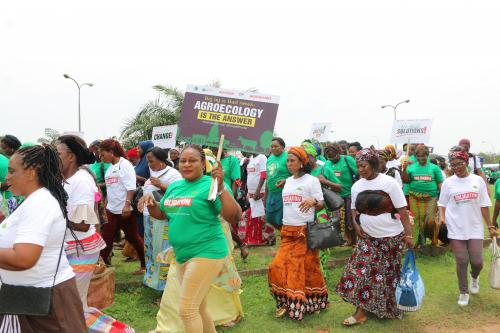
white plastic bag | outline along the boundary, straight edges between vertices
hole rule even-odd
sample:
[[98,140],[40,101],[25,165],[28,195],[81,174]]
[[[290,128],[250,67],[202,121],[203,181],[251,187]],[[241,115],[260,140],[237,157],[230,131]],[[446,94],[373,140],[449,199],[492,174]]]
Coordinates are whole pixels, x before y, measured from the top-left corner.
[[491,287],[495,289],[500,289],[500,249],[497,244],[497,239],[495,236],[492,240],[492,244],[491,248],[492,252],[492,258],[489,276],[489,282]]

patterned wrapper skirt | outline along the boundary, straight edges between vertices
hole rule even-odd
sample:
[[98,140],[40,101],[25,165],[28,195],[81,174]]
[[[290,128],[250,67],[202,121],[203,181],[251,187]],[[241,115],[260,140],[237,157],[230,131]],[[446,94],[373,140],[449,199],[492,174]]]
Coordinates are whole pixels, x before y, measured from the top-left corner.
[[268,278],[271,293],[276,301],[277,308],[287,308],[289,317],[298,320],[302,320],[304,315],[316,312],[326,308],[328,304],[328,293],[324,278],[320,268],[319,255],[318,250],[311,250],[307,248],[306,231],[306,226],[288,226],[284,225],[281,230],[281,241],[280,246],[274,258],[269,267]]
[[257,246],[264,245],[270,245],[274,242],[275,238],[275,229],[270,225],[266,223],[264,216],[251,218],[251,208],[248,208],[243,214],[244,223],[240,223],[241,229],[240,237],[242,237],[247,245]]
[[368,237],[364,239],[359,238],[351,256],[346,265],[342,276],[336,288],[336,293],[346,301],[364,310],[372,313],[381,318],[402,318],[402,313],[397,307],[395,294],[396,286],[401,274],[401,261],[404,244],[404,233],[393,237],[379,238],[374,238]]
[[414,216],[414,233],[415,237],[418,237],[418,243],[424,246],[426,237],[431,239],[433,245],[438,245],[438,238],[439,226],[437,222],[438,218],[437,198],[419,195],[419,193],[410,192],[410,199],[411,211]]

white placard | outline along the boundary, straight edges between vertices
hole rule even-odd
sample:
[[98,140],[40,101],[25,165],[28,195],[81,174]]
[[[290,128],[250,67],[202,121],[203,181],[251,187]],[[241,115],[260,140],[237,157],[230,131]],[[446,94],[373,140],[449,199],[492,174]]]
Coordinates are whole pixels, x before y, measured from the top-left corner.
[[155,146],[165,149],[166,148],[174,148],[176,145],[176,140],[178,125],[170,125],[164,126],[154,127],[152,133],[152,140]]
[[328,136],[330,131],[331,125],[331,123],[314,123],[311,125],[311,129],[308,138],[320,142],[324,142],[328,141]]
[[394,121],[391,133],[390,142],[394,144],[403,143],[421,143],[425,144],[429,143],[432,124],[432,119],[403,119],[399,120]]

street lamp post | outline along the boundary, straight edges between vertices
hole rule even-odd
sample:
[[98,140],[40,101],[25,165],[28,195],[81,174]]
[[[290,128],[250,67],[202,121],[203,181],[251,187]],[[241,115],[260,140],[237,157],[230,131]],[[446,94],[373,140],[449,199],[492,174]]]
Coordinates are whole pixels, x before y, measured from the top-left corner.
[[381,106],[382,109],[388,107],[392,108],[394,112],[394,120],[397,120],[396,112],[397,108],[400,104],[407,103],[411,102],[410,101],[409,98],[408,100],[402,101],[396,104],[395,106],[391,105],[385,105]]
[[76,85],[78,89],[78,132],[81,133],[81,117],[80,98],[80,93],[81,87],[86,86],[92,87],[93,85],[93,83],[84,83],[80,85],[75,79],[71,77],[67,74],[63,74],[63,76],[64,78],[72,80]]
[[[398,106],[401,104],[405,103],[409,103],[411,101],[408,99],[403,101],[402,101],[396,104],[395,106],[391,105],[385,105],[381,106],[382,109],[388,107],[392,108],[394,112],[394,121],[398,120],[397,119],[396,111]],[[397,148],[397,144],[395,144],[395,148]]]

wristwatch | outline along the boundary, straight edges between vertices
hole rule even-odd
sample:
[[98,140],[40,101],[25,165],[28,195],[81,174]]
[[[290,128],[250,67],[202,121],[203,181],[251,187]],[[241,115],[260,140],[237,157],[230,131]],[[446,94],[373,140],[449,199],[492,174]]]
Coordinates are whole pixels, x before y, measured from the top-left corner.
[[225,191],[226,191],[226,190],[225,186],[222,186],[222,189],[218,192],[217,193],[218,197],[219,196]]

